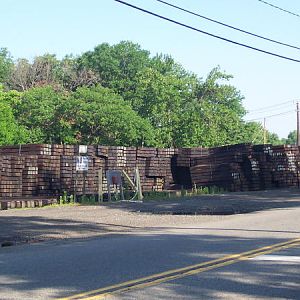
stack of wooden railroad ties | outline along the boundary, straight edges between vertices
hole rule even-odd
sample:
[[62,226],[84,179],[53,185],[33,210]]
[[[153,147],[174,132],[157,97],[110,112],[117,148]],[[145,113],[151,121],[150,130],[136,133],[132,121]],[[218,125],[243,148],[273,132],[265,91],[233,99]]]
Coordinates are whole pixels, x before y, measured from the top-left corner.
[[56,198],[64,192],[72,193],[76,191],[76,195],[96,195],[98,191],[99,170],[103,170],[101,176],[105,184],[107,170],[124,170],[133,179],[135,168],[139,169],[142,191],[159,191],[184,188],[216,186],[228,191],[241,191],[271,189],[277,187],[299,186],[299,176],[300,154],[298,146],[285,145],[281,146],[241,144],[210,148],[170,148],[164,149],[156,148],[89,145],[85,154],[88,158],[89,167],[87,172],[76,171],[76,158],[81,154],[79,145],[63,145],[33,144],[31,145],[9,146],[0,146],[0,163],[1,167],[0,190],[0,210],[12,207],[25,207],[40,206],[51,203],[56,202]]

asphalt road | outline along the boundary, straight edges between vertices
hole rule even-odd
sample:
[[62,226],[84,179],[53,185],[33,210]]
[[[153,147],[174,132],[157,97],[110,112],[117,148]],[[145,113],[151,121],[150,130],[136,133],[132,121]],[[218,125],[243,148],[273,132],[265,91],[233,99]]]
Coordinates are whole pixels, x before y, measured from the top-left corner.
[[51,299],[55,298],[78,299],[246,299],[300,299],[300,207],[257,212],[245,215],[234,215],[229,218],[217,220],[200,225],[187,224],[176,227],[162,227],[151,230],[84,240],[74,240],[49,242],[0,248],[0,299]]

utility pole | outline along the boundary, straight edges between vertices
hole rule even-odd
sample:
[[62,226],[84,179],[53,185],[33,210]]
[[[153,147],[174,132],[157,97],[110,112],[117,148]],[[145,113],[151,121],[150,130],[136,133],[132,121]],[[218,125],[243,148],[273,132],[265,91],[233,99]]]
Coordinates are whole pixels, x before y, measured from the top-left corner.
[[266,144],[267,143],[267,139],[266,126],[266,118],[264,118],[263,129],[263,143]]
[[300,146],[300,131],[299,116],[299,102],[297,102],[297,110],[296,108],[297,114],[297,146]]

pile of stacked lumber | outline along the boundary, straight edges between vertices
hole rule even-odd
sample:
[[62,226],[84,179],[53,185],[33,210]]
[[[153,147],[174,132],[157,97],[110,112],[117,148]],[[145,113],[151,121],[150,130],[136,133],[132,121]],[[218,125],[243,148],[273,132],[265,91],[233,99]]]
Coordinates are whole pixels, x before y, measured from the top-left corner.
[[[252,146],[248,144],[241,144],[237,145],[218,147],[206,149],[204,148],[200,148],[186,149],[182,152],[185,156],[184,160],[179,156],[183,155],[180,153],[177,159],[177,163],[179,161],[181,166],[183,166],[182,161],[184,161],[186,167],[189,165],[191,184],[201,186],[216,186],[224,188],[224,189],[233,191],[240,190],[248,190],[248,183],[242,170],[242,165],[243,161],[248,159],[249,152]],[[188,161],[186,155],[190,151],[190,161]]]
[[[36,155],[28,155],[24,156],[24,162],[22,170],[22,196],[34,196],[38,195],[38,169],[39,171],[38,162],[38,156]],[[1,182],[0,185],[1,187]]]
[[104,158],[106,162],[106,170],[124,170],[133,180],[135,169],[138,168],[141,180],[142,189],[145,191],[161,191],[169,187],[173,182],[173,178],[171,168],[171,158],[176,154],[176,149],[164,149],[140,147],[111,147],[98,146],[98,155]]
[[[282,146],[242,144],[210,148],[183,148],[177,149],[169,148],[165,149],[157,148],[109,146],[96,145],[92,146],[35,144],[33,145],[9,146],[0,146],[0,165],[1,169],[0,194],[1,198],[28,196],[47,196],[58,195],[65,191],[78,194],[97,194],[98,190],[99,176],[101,176],[105,193],[106,181],[106,170],[124,170],[133,179],[137,167],[139,171],[143,191],[159,191],[183,187],[190,188],[195,184],[199,186],[217,186],[232,191],[258,190],[279,187],[299,186],[300,155],[298,146]],[[88,160],[88,171],[76,171],[76,160],[77,156],[86,156]]]
[[155,189],[159,189],[159,187],[155,185],[155,179],[150,176],[154,174],[151,170],[153,165],[153,161],[157,158],[157,149],[153,148],[137,147],[136,151],[136,167],[138,168],[141,179],[141,183],[142,187],[145,191],[147,191],[151,190],[152,185],[154,190]]
[[[35,196],[42,195],[47,196],[58,195],[65,191],[79,195],[84,194],[97,194],[98,190],[98,180],[100,169],[103,184],[104,192],[106,187],[106,171],[111,170],[124,170],[133,180],[135,172],[135,167],[139,169],[143,191],[160,191],[170,187],[173,182],[173,177],[171,167],[171,160],[178,151],[175,149],[165,149],[138,147],[130,147],[93,145],[85,146],[84,151],[77,145],[62,145],[34,144],[32,145],[8,146],[0,146],[0,163],[2,169],[0,187],[0,197]],[[87,172],[83,171],[76,171],[76,157],[81,155],[87,156],[89,168]]]
[[298,162],[300,163],[299,147],[295,146],[285,145],[281,146],[263,145],[240,144],[227,146],[211,148],[206,151],[202,149],[190,156],[190,160],[188,159],[187,150],[184,150],[177,159],[181,165],[189,166],[191,182],[191,185],[195,184],[202,186],[216,186],[221,187],[227,190],[234,191],[260,190],[279,187],[289,187],[299,185],[299,173]]
[[277,187],[284,187],[299,186],[299,181],[300,154],[298,146],[293,145],[282,145],[278,146],[266,145],[257,145],[253,147],[253,155],[257,160],[260,166],[260,189],[265,189]]
[[22,196],[22,175],[24,159],[23,157],[7,155],[3,156],[0,156],[1,169],[0,190],[0,195],[4,197],[15,197]]

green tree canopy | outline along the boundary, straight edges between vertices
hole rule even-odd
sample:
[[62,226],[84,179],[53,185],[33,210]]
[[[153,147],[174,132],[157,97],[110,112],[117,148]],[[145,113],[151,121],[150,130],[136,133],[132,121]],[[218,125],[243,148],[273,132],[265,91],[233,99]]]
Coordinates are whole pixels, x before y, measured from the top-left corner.
[[25,143],[29,141],[29,132],[23,126],[19,124],[14,115],[13,105],[19,101],[19,97],[20,95],[16,92],[4,92],[0,87],[0,145],[15,144]]
[[10,54],[6,48],[0,48],[0,84],[5,84],[7,81],[11,73],[11,71],[13,67],[13,61],[10,55]]
[[289,145],[296,145],[297,143],[297,131],[295,130],[293,131],[291,131],[288,135],[286,139],[283,139],[283,143]]
[[12,109],[9,105],[0,102],[0,145],[15,144],[20,144],[28,142],[29,138],[29,133],[24,127],[17,124],[17,122],[14,117]]
[[62,104],[62,116],[66,129],[70,128],[73,133],[77,143],[92,143],[110,145],[123,145],[127,146],[134,145],[140,145],[151,146],[155,144],[154,135],[154,130],[149,121],[142,118],[131,108],[129,104],[122,99],[123,98],[107,88],[99,86],[92,88],[80,88],[64,100]]
[[64,98],[62,94],[56,91],[50,86],[34,88],[28,90],[21,94],[21,100],[14,106],[16,118],[17,118],[21,125],[25,126],[30,132],[30,141],[33,143],[55,143],[60,142],[61,136],[63,134],[60,130],[60,117],[58,113]]
[[243,141],[245,135],[244,131],[246,128],[242,119],[245,113],[242,103],[243,98],[238,90],[234,87],[226,83],[224,85],[223,81],[227,82],[232,77],[222,72],[219,68],[215,68],[210,73],[204,82],[198,82],[196,89],[196,101],[192,99],[191,103],[187,103],[181,122],[180,130],[182,135],[183,145],[196,146],[204,146],[209,147],[234,143],[238,143]]
[[162,147],[178,146],[180,143],[178,133],[181,117],[186,105],[192,101],[194,96],[194,88],[196,84],[195,78],[189,77],[180,78],[177,74],[168,74],[164,75],[152,68],[147,68],[137,74],[136,89],[134,96],[132,98],[133,107],[139,114],[141,116],[149,121],[156,130],[157,143]]
[[[262,125],[254,122],[246,123],[243,119],[246,113],[242,103],[243,97],[238,89],[230,84],[231,76],[222,71],[219,67],[215,68],[203,79],[188,71],[169,55],[159,54],[151,56],[149,51],[143,49],[137,44],[127,41],[123,41],[114,45],[103,43],[77,57],[69,54],[61,60],[51,53],[35,57],[32,62],[23,58],[13,61],[6,49],[0,49],[0,80],[8,91],[0,91],[0,101],[8,115],[12,112],[15,124],[31,134],[27,136],[29,142],[50,143],[100,143],[110,145],[138,145],[166,147],[187,147],[204,146],[209,147],[221,145],[248,142],[263,143]],[[269,132],[267,142],[280,143],[278,136]]]
[[114,45],[110,45],[106,43],[101,44],[95,47],[93,51],[89,51],[85,53],[78,59],[81,66],[95,71],[101,80],[101,84],[104,86],[112,89],[126,99],[126,94],[134,89],[135,78],[137,73],[150,64],[150,51],[142,50],[140,46],[131,42],[124,41]]

